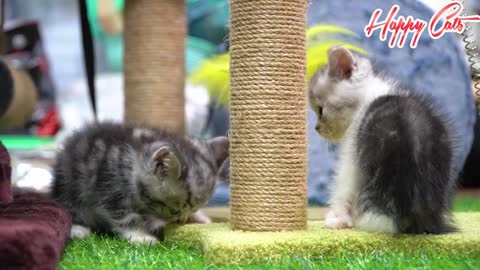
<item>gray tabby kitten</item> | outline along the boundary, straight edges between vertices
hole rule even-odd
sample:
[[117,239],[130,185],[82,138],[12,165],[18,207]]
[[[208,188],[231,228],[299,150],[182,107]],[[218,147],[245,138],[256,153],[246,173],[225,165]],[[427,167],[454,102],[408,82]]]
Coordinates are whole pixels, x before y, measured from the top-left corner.
[[218,173],[228,154],[229,143],[227,137],[219,137],[206,141],[180,137],[158,129],[111,123],[101,123],[86,127],[78,131],[66,140],[64,148],[58,155],[54,169],[55,177],[52,192],[52,197],[69,209],[73,218],[71,237],[87,237],[90,233],[90,229],[103,232],[114,233],[132,242],[154,243],[162,236],[164,224],[172,222],[184,223],[193,219],[194,222],[209,222],[209,218],[196,211],[209,200],[219,177]]
[[436,234],[454,231],[449,219],[449,213],[456,176],[452,172],[453,151],[455,146],[453,127],[440,113],[430,97],[417,95],[400,87],[398,82],[375,73],[368,58],[354,56],[350,51],[342,47],[335,47],[329,50],[329,59],[327,67],[320,69],[310,83],[309,96],[310,105],[319,118],[316,129],[320,135],[333,142],[341,142],[337,172],[330,204],[330,210],[326,217],[325,226],[332,228],[341,228],[356,227],[364,231],[394,233],[429,233]]

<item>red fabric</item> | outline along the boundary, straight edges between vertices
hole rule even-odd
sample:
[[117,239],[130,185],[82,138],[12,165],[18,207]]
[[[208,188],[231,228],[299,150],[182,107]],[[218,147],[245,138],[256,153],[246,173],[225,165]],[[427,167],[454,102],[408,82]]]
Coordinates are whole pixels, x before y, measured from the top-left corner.
[[23,193],[15,194],[12,199],[10,158],[8,152],[0,141],[0,270],[46,270],[55,269],[62,255],[69,233],[71,226],[71,217],[67,209],[37,193]]
[[13,203],[7,204],[0,204],[0,269],[5,270],[15,269],[16,270],[46,270],[55,269],[62,255],[68,236],[71,226],[71,217],[66,209],[56,203],[51,201],[39,194],[33,193],[25,193],[21,194],[15,194]]
[[8,152],[1,142],[0,143],[0,204],[4,204],[9,203],[13,200],[12,194],[11,183],[11,169],[9,153]]

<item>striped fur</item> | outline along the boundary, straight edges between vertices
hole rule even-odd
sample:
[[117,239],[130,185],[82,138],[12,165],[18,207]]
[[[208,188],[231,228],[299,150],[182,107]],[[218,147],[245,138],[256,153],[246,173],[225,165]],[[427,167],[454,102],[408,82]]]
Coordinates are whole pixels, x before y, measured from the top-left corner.
[[52,190],[52,197],[68,208],[73,216],[73,223],[77,225],[72,232],[72,236],[88,236],[87,229],[117,234],[134,242],[154,242],[162,233],[164,224],[171,222],[184,223],[196,213],[209,199],[219,178],[218,173],[228,154],[228,138],[220,137],[205,141],[177,136],[168,132],[152,128],[111,123],[101,123],[86,127],[78,131],[66,140],[63,148],[58,154],[54,170],[55,178]]

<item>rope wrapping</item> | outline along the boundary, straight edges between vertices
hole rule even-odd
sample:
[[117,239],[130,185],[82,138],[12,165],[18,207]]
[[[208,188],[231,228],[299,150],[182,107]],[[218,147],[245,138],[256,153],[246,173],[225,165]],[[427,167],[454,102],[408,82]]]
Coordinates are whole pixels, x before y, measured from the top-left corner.
[[306,99],[306,12],[307,4],[305,0],[231,0],[230,51],[231,80],[230,125],[231,225],[233,229],[249,231],[279,231],[304,229],[306,225],[306,191],[307,157],[306,118],[307,114]]
[[183,133],[185,120],[184,103],[184,57],[186,29],[185,8],[185,1],[177,0],[126,0],[124,14],[124,46],[125,53],[124,60],[125,88],[125,121],[129,122],[164,128],[179,133]]

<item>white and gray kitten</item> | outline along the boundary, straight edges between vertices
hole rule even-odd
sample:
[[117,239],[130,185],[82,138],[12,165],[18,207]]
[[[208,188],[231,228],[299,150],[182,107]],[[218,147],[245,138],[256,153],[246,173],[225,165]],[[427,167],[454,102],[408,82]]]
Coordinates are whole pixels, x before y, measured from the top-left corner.
[[329,64],[317,72],[310,83],[309,94],[310,105],[318,117],[317,132],[326,139],[336,143],[341,142],[337,173],[330,202],[330,210],[326,217],[325,226],[332,228],[344,228],[355,227],[366,231],[392,233],[431,233],[435,234],[455,231],[449,220],[449,212],[455,184],[455,177],[452,172],[454,137],[452,125],[440,113],[430,97],[419,95],[400,87],[398,82],[375,73],[368,58],[353,55],[348,49],[341,47],[334,47],[329,50]]
[[113,233],[132,242],[153,243],[162,237],[164,225],[171,222],[183,223],[193,219],[193,222],[209,222],[208,218],[197,211],[209,200],[219,177],[218,173],[224,161],[228,156],[229,143],[227,137],[219,137],[206,141],[174,135],[158,129],[111,123],[101,123],[86,127],[78,131],[66,140],[63,149],[58,155],[54,169],[55,175],[52,191],[52,197],[69,209],[73,219],[71,237],[87,237],[91,229],[102,232]]

